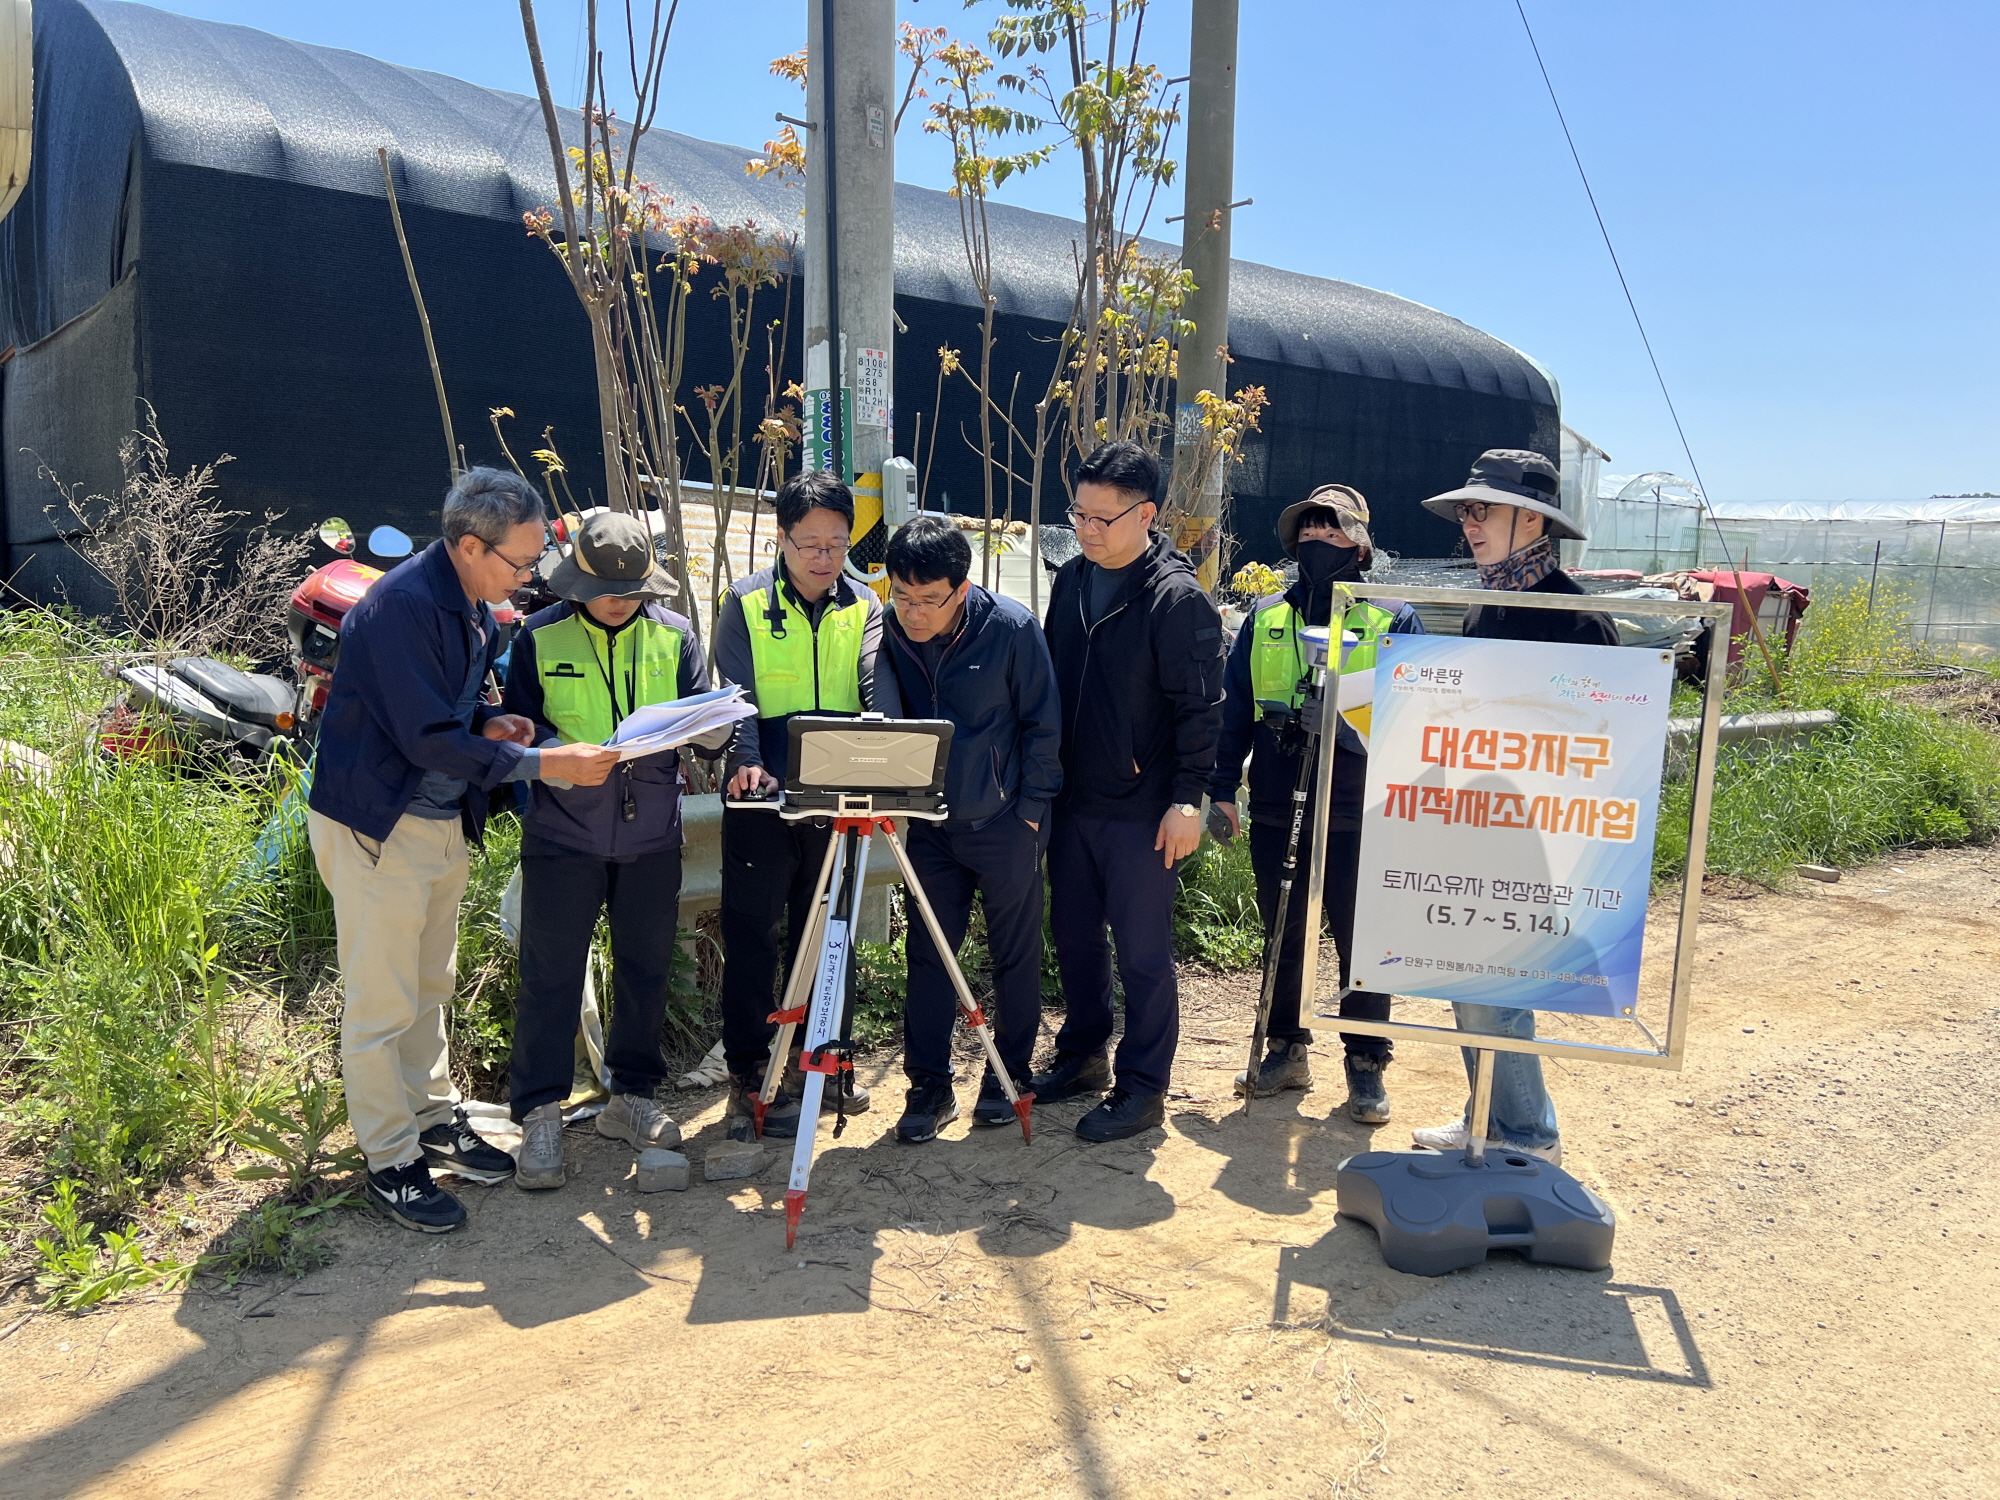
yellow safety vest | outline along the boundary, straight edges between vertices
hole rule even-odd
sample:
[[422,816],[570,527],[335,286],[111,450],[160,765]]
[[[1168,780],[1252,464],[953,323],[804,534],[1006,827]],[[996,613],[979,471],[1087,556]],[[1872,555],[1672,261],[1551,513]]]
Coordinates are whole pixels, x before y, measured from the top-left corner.
[[[1290,604],[1283,601],[1255,612],[1243,628],[1254,630],[1250,666],[1253,698],[1259,702],[1283,703],[1296,710],[1303,700],[1299,685],[1305,673],[1306,657],[1298,637],[1298,616]],[[1356,601],[1344,616],[1343,628],[1359,637],[1355,645],[1348,650],[1338,669],[1342,674],[1373,668],[1380,639],[1389,632],[1396,616],[1366,601]]]
[[829,604],[815,625],[803,606],[781,601],[781,584],[775,580],[767,589],[738,598],[750,638],[759,718],[774,719],[801,712],[861,713],[860,670],[869,601],[863,595],[844,607]]
[[545,718],[565,743],[599,744],[609,738],[621,720],[638,707],[674,701],[680,695],[679,672],[683,631],[640,613],[614,636],[597,623],[579,606],[573,615],[533,630],[533,647]]

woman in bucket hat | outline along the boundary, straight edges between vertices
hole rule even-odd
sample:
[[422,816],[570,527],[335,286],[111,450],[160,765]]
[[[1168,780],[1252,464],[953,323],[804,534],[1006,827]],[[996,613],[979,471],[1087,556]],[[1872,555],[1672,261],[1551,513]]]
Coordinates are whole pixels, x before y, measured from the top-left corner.
[[[1482,589],[1582,595],[1585,591],[1559,566],[1555,538],[1585,540],[1583,531],[1561,510],[1557,466],[1540,454],[1521,450],[1489,450],[1477,460],[1465,485],[1422,502],[1427,510],[1458,523],[1479,570]],[[1540,1058],[1532,1053],[1496,1053],[1488,1130],[1489,1146],[1521,1151],[1560,1164],[1562,1150],[1555,1110],[1545,1085]],[[1461,633],[1467,637],[1603,646],[1619,644],[1611,618],[1601,613],[1481,606],[1468,611]],[[1454,1002],[1460,1031],[1529,1039],[1536,1035],[1533,1010]],[[1468,1113],[1457,1120],[1412,1132],[1415,1145],[1440,1151],[1462,1151],[1469,1141]],[[1463,1051],[1469,1080],[1475,1067],[1475,1051]]]
[[[564,1181],[560,1102],[569,1090],[586,961],[599,912],[609,912],[614,1002],[605,1056],[614,1094],[597,1121],[598,1132],[640,1148],[676,1146],[681,1131],[652,1098],[666,1075],[662,1030],[673,956],[681,867],[683,775],[677,749],[621,762],[601,787],[536,782],[522,837],[521,983],[510,1075],[510,1109],[525,1137],[514,1181],[525,1189],[560,1187]],[[689,619],[665,607],[677,587],[655,556],[650,530],[641,516],[600,511],[585,520],[571,552],[551,573],[550,587],[562,601],[530,616],[513,645],[504,707],[533,721],[537,742],[601,744],[636,709],[707,691],[706,659]],[[693,743],[706,758],[718,756],[729,736],[725,727]]]

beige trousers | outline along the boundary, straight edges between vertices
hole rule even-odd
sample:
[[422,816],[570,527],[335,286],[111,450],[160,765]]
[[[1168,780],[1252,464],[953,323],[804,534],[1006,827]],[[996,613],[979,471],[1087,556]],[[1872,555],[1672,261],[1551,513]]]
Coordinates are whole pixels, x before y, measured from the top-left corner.
[[450,1119],[459,1098],[449,1076],[445,1011],[454,991],[458,910],[468,879],[468,855],[459,821],[403,816],[381,844],[313,811],[307,825],[317,868],[334,901],[344,997],[341,1031],[342,1062],[349,1119],[370,1170],[378,1171],[418,1159],[420,1132]]

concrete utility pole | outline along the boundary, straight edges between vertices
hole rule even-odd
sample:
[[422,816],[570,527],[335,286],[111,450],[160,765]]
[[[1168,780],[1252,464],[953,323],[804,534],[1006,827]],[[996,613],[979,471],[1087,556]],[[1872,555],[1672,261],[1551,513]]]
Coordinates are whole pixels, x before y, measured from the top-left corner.
[[892,432],[894,109],[894,0],[808,0],[807,228],[805,289],[807,422],[804,468],[833,470],[844,480],[872,474],[874,506],[879,510],[881,465],[891,454]]
[[1197,392],[1228,395],[1227,342],[1238,18],[1238,0],[1192,0],[1182,264],[1197,285],[1184,310],[1197,332],[1179,349],[1173,495],[1189,497],[1179,545],[1199,557],[1198,574],[1205,588],[1214,588],[1220,563],[1218,547],[1224,473],[1222,463],[1209,455],[1204,472],[1193,472],[1203,459]]

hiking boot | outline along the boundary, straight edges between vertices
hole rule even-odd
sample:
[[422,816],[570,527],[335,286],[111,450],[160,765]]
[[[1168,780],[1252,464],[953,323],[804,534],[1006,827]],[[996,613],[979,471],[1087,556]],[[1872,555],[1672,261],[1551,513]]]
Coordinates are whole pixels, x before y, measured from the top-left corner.
[[457,1229],[467,1218],[466,1211],[456,1198],[434,1184],[427,1162],[421,1157],[411,1162],[366,1174],[364,1197],[379,1213],[408,1229],[433,1235]]
[[1114,1086],[1101,1104],[1084,1115],[1075,1128],[1076,1135],[1085,1142],[1100,1143],[1127,1138],[1164,1124],[1164,1095],[1157,1093],[1138,1093]]
[[[1309,1062],[1309,1047],[1305,1042],[1277,1043],[1269,1048],[1259,1070],[1255,1097],[1269,1097],[1286,1090],[1311,1091],[1313,1083]],[[1248,1074],[1240,1072],[1235,1077],[1235,1091],[1239,1096],[1246,1092]]]
[[[872,1103],[869,1091],[858,1083],[851,1070],[843,1070],[830,1075],[822,1092],[821,1113],[833,1111],[836,1106],[835,1088],[843,1087],[847,1090],[844,1113],[850,1115],[868,1112]],[[787,1069],[782,1089],[794,1099],[802,1099],[806,1076],[799,1056],[795,1055]]]
[[512,1176],[515,1170],[514,1157],[488,1143],[474,1131],[462,1107],[454,1107],[453,1118],[423,1131],[419,1137],[419,1144],[431,1172],[455,1175],[479,1183],[494,1183]]
[[[974,1120],[983,1126],[1004,1126],[1016,1124],[1019,1118],[1013,1104],[1008,1101],[997,1076],[989,1067],[984,1074],[973,1114]],[[1013,1074],[1017,1092],[1025,1093],[1027,1089],[1026,1074],[1028,1070],[1023,1069],[1021,1073]]]
[[[1415,1129],[1412,1134],[1413,1143],[1421,1148],[1441,1152],[1463,1152],[1469,1143],[1470,1132],[1463,1120],[1440,1126]],[[1496,1155],[1508,1153],[1533,1157],[1553,1165],[1560,1165],[1562,1154],[1560,1139],[1542,1147],[1530,1147],[1490,1138],[1485,1143],[1486,1152]]]
[[1030,1087],[1039,1103],[1047,1104],[1095,1093],[1101,1093],[1112,1086],[1112,1075],[1107,1052],[1100,1050],[1086,1053],[1058,1050],[1047,1071],[1032,1075]]
[[1349,1117],[1359,1123],[1378,1124],[1387,1122],[1391,1117],[1390,1103],[1383,1082],[1387,1061],[1370,1053],[1349,1053],[1344,1056],[1343,1064],[1349,1095],[1345,1108]]
[[[755,1102],[762,1088],[761,1080],[731,1077],[731,1091],[724,1124],[725,1140],[749,1142],[758,1138],[755,1122]],[[800,1104],[781,1087],[765,1113],[763,1135],[779,1139],[796,1138]]]
[[654,1148],[670,1149],[679,1145],[682,1139],[681,1128],[651,1096],[634,1093],[617,1093],[597,1117],[596,1130],[601,1136],[625,1141],[640,1150]]
[[527,1190],[554,1189],[564,1185],[565,1173],[562,1139],[564,1125],[560,1103],[551,1102],[532,1109],[521,1123],[523,1140],[514,1178],[517,1187]]
[[923,1143],[935,1139],[939,1129],[957,1118],[959,1113],[953,1088],[949,1080],[926,1080],[917,1083],[906,1091],[906,1108],[896,1127],[896,1138],[906,1143]]

